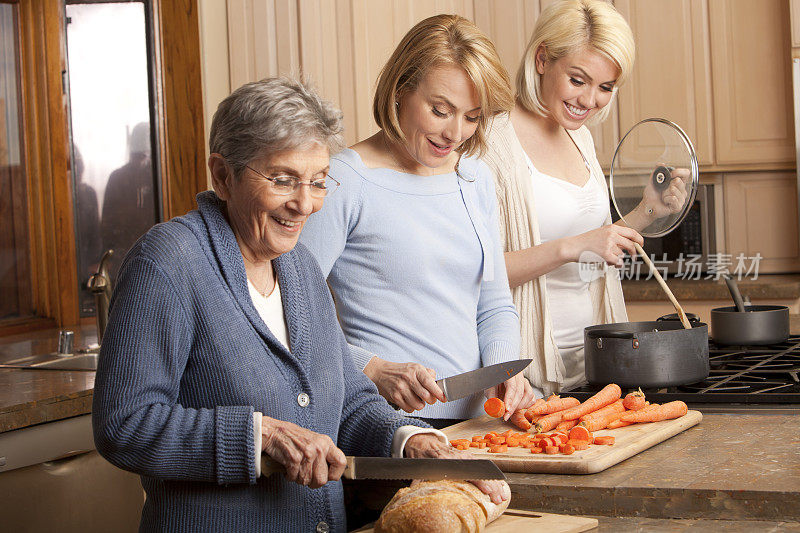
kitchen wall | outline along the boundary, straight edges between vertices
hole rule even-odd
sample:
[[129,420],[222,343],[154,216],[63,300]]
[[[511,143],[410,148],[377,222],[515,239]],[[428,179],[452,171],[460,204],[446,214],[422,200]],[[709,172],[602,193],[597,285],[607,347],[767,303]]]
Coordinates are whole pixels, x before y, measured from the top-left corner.
[[[792,44],[800,41],[790,30],[800,25],[789,13],[799,12],[798,0],[757,2],[745,0],[616,0],[615,4],[632,25],[638,44],[634,76],[621,90],[608,121],[592,129],[601,163],[608,165],[619,137],[643,117],[660,116],[674,120],[685,129],[697,147],[702,182],[716,184],[717,251],[750,256],[762,254],[762,272],[800,272],[800,257],[790,57]],[[376,131],[371,116],[372,93],[379,70],[403,34],[416,22],[435,13],[458,13],[476,22],[494,42],[512,78],[540,10],[552,0],[225,0],[198,0],[200,9],[206,134],[217,103],[240,84],[272,75],[306,73],[326,97],[338,103],[344,113],[346,140],[350,144]]]

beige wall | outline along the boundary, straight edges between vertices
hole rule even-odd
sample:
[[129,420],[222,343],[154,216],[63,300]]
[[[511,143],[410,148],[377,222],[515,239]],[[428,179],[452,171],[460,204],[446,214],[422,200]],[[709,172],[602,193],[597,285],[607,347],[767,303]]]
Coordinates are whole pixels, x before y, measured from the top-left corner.
[[346,141],[350,144],[373,133],[376,129],[371,117],[371,104],[375,83],[381,67],[406,31],[421,19],[437,13],[456,13],[475,21],[492,38],[512,78],[541,6],[548,0],[225,0],[199,0],[203,55],[206,130],[218,102],[233,89],[247,82],[274,75],[308,75],[325,97],[337,103],[344,113]]

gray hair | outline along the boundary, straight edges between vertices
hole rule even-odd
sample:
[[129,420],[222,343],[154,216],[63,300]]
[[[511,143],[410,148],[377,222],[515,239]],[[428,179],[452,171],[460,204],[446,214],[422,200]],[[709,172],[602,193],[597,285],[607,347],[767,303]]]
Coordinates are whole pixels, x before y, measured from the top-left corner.
[[211,153],[219,153],[224,157],[237,177],[252,160],[265,154],[286,150],[300,149],[316,142],[327,146],[332,155],[343,146],[342,129],[342,112],[331,103],[322,99],[306,81],[279,77],[264,79],[241,86],[219,104],[212,121],[209,144]]

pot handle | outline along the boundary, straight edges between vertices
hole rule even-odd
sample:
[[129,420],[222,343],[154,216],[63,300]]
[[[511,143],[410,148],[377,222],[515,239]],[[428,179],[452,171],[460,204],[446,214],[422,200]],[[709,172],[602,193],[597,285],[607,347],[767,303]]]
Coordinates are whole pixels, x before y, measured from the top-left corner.
[[587,337],[592,338],[608,338],[631,339],[635,339],[634,333],[617,330],[607,330],[599,329],[587,332]]

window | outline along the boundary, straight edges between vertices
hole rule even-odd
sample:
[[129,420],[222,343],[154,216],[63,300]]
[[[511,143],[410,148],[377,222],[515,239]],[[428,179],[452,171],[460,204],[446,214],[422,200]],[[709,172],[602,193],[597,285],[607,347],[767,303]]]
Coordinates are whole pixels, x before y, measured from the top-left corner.
[[[77,325],[91,310],[91,302],[82,289],[102,242],[103,203],[114,171],[135,160],[141,163],[139,147],[150,146],[147,174],[152,186],[137,187],[130,200],[149,212],[147,224],[184,213],[193,208],[195,195],[206,188],[197,0],[144,0],[111,2],[60,0],[0,0],[0,194],[0,336],[38,328]],[[91,116],[108,102],[92,101],[86,112],[87,86],[93,80],[119,76],[102,58],[126,30],[116,26],[111,34],[89,36],[89,57],[79,55],[81,36],[91,34],[89,19],[118,9],[126,11],[123,15],[102,21],[106,26],[125,21],[137,25],[138,59],[118,59],[144,64],[145,75],[134,82],[122,78],[109,81],[140,84],[134,92],[105,85],[103,91],[121,99],[116,112],[98,113],[118,130],[114,133],[101,133],[115,140],[114,147],[99,156]],[[122,244],[117,255],[120,260],[129,244]],[[94,73],[79,72],[90,62]],[[99,220],[100,235],[86,228],[96,227]]]
[[81,316],[93,316],[95,312],[94,298],[87,288],[88,279],[96,272],[102,255],[112,249],[108,269],[113,282],[124,255],[137,239],[159,220],[159,183],[156,164],[159,146],[154,143],[152,93],[149,75],[152,64],[148,54],[146,6],[144,1],[101,3],[70,0],[66,7],[68,68],[73,186],[78,288]]

